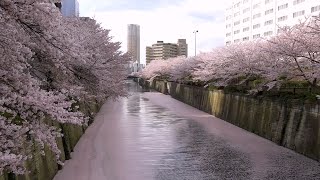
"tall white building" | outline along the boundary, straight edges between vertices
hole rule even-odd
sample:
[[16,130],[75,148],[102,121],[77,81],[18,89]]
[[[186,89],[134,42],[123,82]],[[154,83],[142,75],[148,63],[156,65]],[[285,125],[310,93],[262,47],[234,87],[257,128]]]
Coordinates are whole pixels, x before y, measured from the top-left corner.
[[129,52],[133,59],[131,60],[134,62],[138,62],[136,63],[141,64],[140,61],[140,26],[136,24],[129,24],[127,27],[127,48],[128,54]]
[[63,16],[68,17],[79,17],[79,4],[78,0],[62,0],[62,4],[61,11],[63,15]]
[[233,0],[232,6],[228,7],[226,11],[225,24],[226,31],[225,38],[225,43],[226,45],[234,43],[256,39],[262,37],[266,37],[278,34],[279,27],[287,26],[291,26],[308,17],[313,16],[318,16],[320,12],[320,0]]

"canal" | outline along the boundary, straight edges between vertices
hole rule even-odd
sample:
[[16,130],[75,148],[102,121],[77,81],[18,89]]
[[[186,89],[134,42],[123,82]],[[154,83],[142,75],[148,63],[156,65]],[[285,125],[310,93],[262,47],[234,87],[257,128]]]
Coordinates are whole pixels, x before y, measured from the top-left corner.
[[121,98],[116,101],[110,100],[105,103],[96,117],[94,123],[90,126],[77,145],[72,155],[72,159],[66,162],[64,168],[56,175],[55,180],[216,180],[234,179],[239,180],[259,179],[295,180],[320,179],[320,163],[277,145],[271,142],[214,117],[175,100],[169,96],[154,92],[146,92],[134,82],[128,80],[128,87],[131,95],[126,98]]

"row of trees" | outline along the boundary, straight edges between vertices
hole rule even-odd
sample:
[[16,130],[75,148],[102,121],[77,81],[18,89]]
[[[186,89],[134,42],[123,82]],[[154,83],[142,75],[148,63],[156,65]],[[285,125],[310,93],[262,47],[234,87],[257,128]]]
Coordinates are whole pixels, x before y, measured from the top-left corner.
[[54,5],[52,0],[0,0],[0,7],[0,175],[5,171],[21,174],[25,173],[24,162],[31,156],[27,149],[34,141],[42,147],[47,146],[56,154],[56,158],[59,163],[60,152],[56,143],[56,138],[62,136],[59,129],[44,122],[48,119],[61,123],[69,123],[81,125],[86,124],[88,118],[79,111],[78,102],[83,101],[87,98],[113,98],[126,95],[125,84],[126,71],[125,66],[130,58],[119,50],[120,43],[112,41],[108,30],[104,29],[91,18],[64,18]]
[[186,81],[199,81],[203,83],[218,86],[226,86],[236,82],[241,84],[253,78],[258,79],[260,83],[251,91],[256,92],[264,88],[270,89],[274,87],[278,87],[285,81],[299,81],[307,83],[311,86],[319,86],[320,70],[320,17],[314,17],[291,27],[287,27],[281,28],[278,35],[267,39],[261,39],[254,41],[240,43],[214,49],[210,52],[202,53],[195,57],[190,57],[186,58],[182,57],[173,58],[166,60],[158,60],[152,61],[140,75],[142,77],[146,79],[157,77],[170,80],[183,82]]

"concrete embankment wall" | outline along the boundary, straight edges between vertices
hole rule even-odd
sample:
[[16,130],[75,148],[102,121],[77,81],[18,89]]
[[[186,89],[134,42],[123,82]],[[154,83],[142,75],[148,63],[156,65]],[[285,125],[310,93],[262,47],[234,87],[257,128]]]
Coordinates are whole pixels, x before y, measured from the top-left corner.
[[[51,180],[62,166],[58,165],[55,159],[55,155],[50,151],[48,147],[45,147],[45,151],[46,155],[44,156],[41,155],[39,146],[35,143],[34,143],[31,150],[33,156],[26,164],[27,170],[28,168],[29,173],[24,175],[5,174],[0,176],[0,180]],[[46,120],[48,124],[61,128],[64,134],[63,138],[57,138],[57,143],[61,152],[61,162],[67,160],[71,158],[70,154],[80,138],[84,134],[86,127],[81,126],[66,124],[61,124],[54,122],[50,120]],[[98,112],[102,104],[94,100],[91,100],[80,104],[80,110],[87,115],[91,116]]]
[[315,160],[320,161],[320,102],[304,102],[297,100],[281,100],[266,98],[255,98],[239,94],[225,93],[220,90],[209,90],[202,88],[179,84],[172,82],[156,81],[156,80],[149,82],[139,78],[139,84],[143,86],[149,87],[166,94],[170,94],[174,98],[226,121],[253,133],[270,140],[280,145],[293,150]]

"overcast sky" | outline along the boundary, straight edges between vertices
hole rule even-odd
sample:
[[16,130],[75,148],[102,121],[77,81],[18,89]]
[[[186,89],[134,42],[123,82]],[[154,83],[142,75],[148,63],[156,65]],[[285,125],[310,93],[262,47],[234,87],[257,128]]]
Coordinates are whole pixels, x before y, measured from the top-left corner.
[[194,56],[195,44],[193,31],[198,29],[197,38],[197,51],[210,51],[212,48],[223,45],[224,37],[224,12],[226,5],[230,0],[78,0],[80,7],[80,16],[94,17],[97,21],[101,23],[104,28],[111,29],[111,34],[114,38],[114,40],[122,42],[122,51],[126,52],[127,48],[127,24],[140,24],[141,51],[140,54],[142,63],[145,63],[145,47],[151,45],[157,41],[162,40],[166,42],[176,43],[178,38],[186,39],[189,46],[189,56]]

